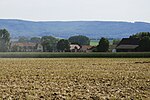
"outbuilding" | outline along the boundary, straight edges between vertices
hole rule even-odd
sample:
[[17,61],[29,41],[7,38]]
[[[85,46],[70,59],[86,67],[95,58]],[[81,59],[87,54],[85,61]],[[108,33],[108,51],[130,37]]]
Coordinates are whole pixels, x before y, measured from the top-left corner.
[[138,52],[139,43],[140,39],[138,38],[123,38],[120,42],[116,47],[116,51],[119,52]]

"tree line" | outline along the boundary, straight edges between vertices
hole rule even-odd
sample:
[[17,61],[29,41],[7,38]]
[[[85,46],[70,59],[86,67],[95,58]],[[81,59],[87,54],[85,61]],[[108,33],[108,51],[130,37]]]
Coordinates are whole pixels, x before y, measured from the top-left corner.
[[[71,36],[70,38],[66,39],[59,39],[52,36],[44,36],[40,38],[41,37],[33,37],[30,39],[29,39],[26,37],[20,37],[18,41],[18,42],[22,43],[26,42],[39,43],[43,46],[43,51],[46,52],[50,52],[55,51],[64,52],[64,51],[66,52],[70,50],[70,44],[77,44],[81,46],[86,45],[90,45],[90,39],[88,37],[81,35],[77,35],[79,36]],[[10,47],[10,33],[5,29],[0,29],[0,50],[1,52],[5,52],[9,51]],[[108,39],[104,38],[101,38],[100,42],[99,40],[99,45],[98,45],[96,50],[94,51],[100,51],[104,52],[108,51],[109,46],[109,42]]]
[[138,50],[142,52],[149,52],[150,50],[150,32],[141,32],[130,36],[131,39],[137,38],[141,41],[139,41],[139,45]]
[[[42,38],[34,37],[29,40],[30,42],[41,43],[43,47],[44,52],[50,52],[54,51],[63,52],[69,52],[70,50],[70,44],[76,44],[82,47],[84,45],[90,45],[90,39],[88,37],[81,35],[77,35],[79,36],[71,36],[70,38],[66,39],[58,39],[52,36],[43,36]],[[99,46],[98,44],[96,48],[93,52],[107,52],[109,48],[109,42],[107,38],[101,38],[99,42]],[[21,40],[27,40],[25,39],[19,39],[20,42],[24,42]]]
[[[25,37],[20,37],[18,41],[19,42],[27,42],[40,43],[43,47],[44,52],[49,52],[56,51],[56,50],[60,52],[62,52],[66,51],[66,52],[70,50],[70,44],[77,44],[81,46],[86,45],[90,45],[90,39],[88,37],[80,35],[76,36],[71,36],[70,38],[66,39],[59,39],[52,36],[44,36],[40,38],[41,37],[33,37],[30,39],[29,39]],[[139,38],[140,40],[139,47],[140,51],[144,52],[145,51],[150,51],[150,33],[148,32],[140,32],[142,33],[138,33],[130,36],[129,38]],[[4,52],[9,51],[10,47],[10,33],[5,29],[0,29],[0,52]],[[99,42],[94,51],[92,52],[107,52],[109,48],[109,42],[107,38],[102,37]],[[114,44],[118,44],[119,42],[120,41],[116,40],[115,39]]]

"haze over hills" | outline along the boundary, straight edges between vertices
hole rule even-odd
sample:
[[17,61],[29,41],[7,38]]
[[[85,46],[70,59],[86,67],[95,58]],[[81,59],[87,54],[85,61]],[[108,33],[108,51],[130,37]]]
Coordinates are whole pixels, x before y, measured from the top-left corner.
[[11,34],[11,37],[26,36],[26,37],[41,36],[47,36],[49,35],[62,38],[67,38],[74,35],[84,35],[89,37],[90,38],[98,38],[102,37],[113,38],[120,38],[127,37],[138,32],[150,32],[150,23],[142,22],[137,22],[133,23],[129,22],[124,22],[106,21],[56,21],[38,22],[21,20],[9,19],[0,19],[0,29],[6,28]]

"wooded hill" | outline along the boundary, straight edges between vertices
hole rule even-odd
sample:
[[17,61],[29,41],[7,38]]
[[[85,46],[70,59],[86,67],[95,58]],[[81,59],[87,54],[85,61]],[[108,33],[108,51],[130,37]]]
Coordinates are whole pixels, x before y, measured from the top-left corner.
[[26,21],[22,20],[6,19],[0,19],[0,29],[6,28],[4,29],[6,29],[10,32],[12,37],[25,36],[25,37],[42,36],[51,36],[63,38],[67,38],[71,36],[78,35],[84,35],[90,38],[98,38],[102,37],[113,38],[118,38],[129,37],[129,36],[138,32],[150,32],[150,23],[140,22],[130,23],[132,22],[122,22],[104,21],[69,21],[65,22],[61,21],[54,21],[40,22]]

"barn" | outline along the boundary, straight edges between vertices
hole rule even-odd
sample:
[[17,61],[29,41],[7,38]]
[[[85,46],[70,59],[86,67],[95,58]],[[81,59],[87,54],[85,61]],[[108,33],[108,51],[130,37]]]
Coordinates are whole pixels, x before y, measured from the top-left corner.
[[140,39],[138,38],[123,38],[120,42],[116,47],[116,51],[119,52],[138,52],[139,43]]

